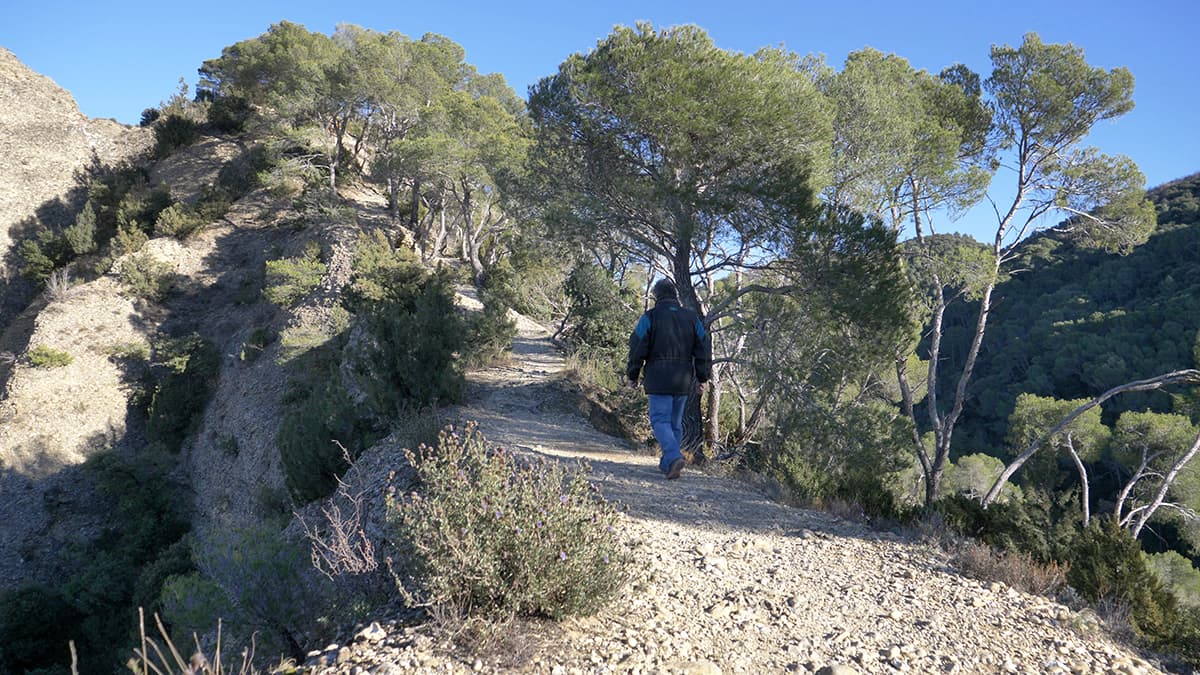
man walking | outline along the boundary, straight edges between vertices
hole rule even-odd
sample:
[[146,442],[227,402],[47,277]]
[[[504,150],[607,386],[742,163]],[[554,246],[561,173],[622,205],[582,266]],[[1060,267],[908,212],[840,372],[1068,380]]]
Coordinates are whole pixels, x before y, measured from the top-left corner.
[[684,409],[689,396],[693,391],[702,392],[704,384],[711,378],[711,344],[700,317],[694,312],[680,306],[674,282],[664,278],[655,283],[652,290],[655,306],[643,314],[631,336],[626,372],[629,387],[636,387],[639,375],[643,374],[643,384],[649,399],[649,416],[653,432],[662,450],[659,467],[669,480],[679,478],[685,461],[680,450]]

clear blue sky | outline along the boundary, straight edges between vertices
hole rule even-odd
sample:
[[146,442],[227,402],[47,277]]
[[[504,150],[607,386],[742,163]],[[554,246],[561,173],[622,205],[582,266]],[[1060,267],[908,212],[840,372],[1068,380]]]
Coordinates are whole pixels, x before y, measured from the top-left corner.
[[[137,123],[141,111],[171,96],[181,76],[194,85],[198,66],[234,42],[259,35],[273,23],[285,19],[328,34],[341,22],[382,31],[396,30],[415,38],[427,32],[441,33],[464,46],[468,60],[484,72],[501,72],[520,95],[573,52],[587,51],[614,26],[648,19],[658,27],[692,22],[706,29],[720,47],[741,51],[781,44],[798,53],[822,53],[838,68],[849,51],[868,46],[905,57],[915,66],[934,72],[960,61],[986,77],[990,70],[988,55],[991,44],[1019,44],[1027,31],[1037,31],[1046,42],[1071,42],[1084,49],[1092,66],[1129,68],[1135,76],[1135,110],[1115,122],[1102,124],[1090,140],[1108,154],[1127,154],[1141,166],[1151,186],[1200,171],[1200,63],[1194,45],[1200,34],[1200,1],[1184,0],[1136,3],[1129,0],[965,2],[829,1],[824,2],[735,0],[556,2],[407,0],[308,2],[201,0],[194,2],[8,0],[0,16],[0,43],[33,69],[48,76],[74,95],[84,115]],[[974,233],[973,214],[951,227]]]

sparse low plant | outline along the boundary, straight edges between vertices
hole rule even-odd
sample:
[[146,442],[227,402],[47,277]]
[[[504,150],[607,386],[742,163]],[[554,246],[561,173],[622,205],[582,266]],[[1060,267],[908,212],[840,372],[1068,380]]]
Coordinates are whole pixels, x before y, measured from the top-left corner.
[[120,342],[111,344],[105,348],[105,355],[112,359],[120,361],[135,361],[144,362],[149,360],[150,356],[150,346],[148,342],[142,341],[130,341],[126,342]]
[[62,268],[51,273],[46,280],[45,294],[48,299],[52,301],[60,301],[65,299],[73,284],[71,279],[69,270],[66,268]]
[[324,321],[317,323],[302,323],[282,329],[279,336],[280,346],[278,361],[281,365],[288,363],[328,344],[347,330],[351,322],[351,314],[341,307],[333,307]]
[[1029,593],[1052,597],[1064,586],[1070,565],[1051,561],[1043,563],[1035,560],[1027,554],[1014,551],[998,551],[985,544],[973,541],[965,541],[955,548],[954,555],[957,566],[965,574],[980,580],[1000,582]]
[[[262,672],[254,667],[255,647],[253,641],[230,663],[222,660],[222,624],[218,620],[216,632],[216,644],[208,655],[202,647],[198,638],[193,633],[194,651],[186,648],[181,652],[157,613],[153,616],[158,638],[147,634],[144,612],[139,608],[138,622],[139,648],[134,650],[134,657],[127,665],[136,673],[163,675],[251,675]],[[183,655],[191,651],[189,658]]]
[[265,327],[260,327],[253,330],[251,334],[243,344],[239,354],[239,358],[242,362],[251,363],[255,361],[262,353],[268,344],[272,341],[273,337],[271,330]]
[[490,447],[473,423],[461,429],[448,428],[441,433],[436,447],[422,446],[404,453],[417,474],[418,488],[406,494],[388,495],[389,524],[400,554],[392,563],[399,591],[410,605],[427,606],[437,615],[450,620],[480,617],[499,622],[518,616],[557,618],[594,613],[625,584],[630,559],[616,535],[617,512],[587,480],[587,465],[572,466],[545,458],[524,456],[500,447]]
[[39,345],[29,350],[28,357],[30,362],[34,367],[43,368],[54,368],[63,367],[69,365],[73,362],[74,358],[70,353],[50,347],[46,345]]

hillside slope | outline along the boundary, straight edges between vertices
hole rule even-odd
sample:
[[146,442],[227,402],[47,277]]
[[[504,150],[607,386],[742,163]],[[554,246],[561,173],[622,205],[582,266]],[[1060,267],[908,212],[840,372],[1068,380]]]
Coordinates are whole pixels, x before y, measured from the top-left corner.
[[16,239],[29,228],[30,219],[36,218],[47,224],[58,224],[71,218],[80,205],[77,190],[88,169],[96,165],[110,165],[135,156],[147,149],[153,139],[150,129],[128,127],[111,120],[92,120],[81,114],[72,96],[50,79],[31,70],[6,49],[0,47],[0,131],[0,325],[5,325],[22,302],[18,298],[5,297],[6,281],[16,273],[10,251]]
[[[955,437],[956,446],[962,454],[1000,449],[1017,394],[1027,392],[1064,399],[1091,397],[1122,383],[1196,365],[1197,332],[1200,328],[1200,173],[1147,191],[1158,211],[1159,227],[1147,242],[1125,256],[1077,247],[1065,236],[1048,233],[1027,240],[1009,269],[1019,270],[996,288],[993,312],[960,428]],[[1110,420],[1122,410],[1150,408],[1163,413],[1172,409],[1167,393],[1125,395],[1104,406]],[[960,306],[947,314],[947,337],[958,336],[964,346],[974,321],[973,306]],[[950,358],[960,358],[964,349],[950,352]]]
[[634,553],[637,580],[600,616],[560,624],[521,624],[508,631],[497,650],[478,659],[442,645],[426,628],[371,627],[343,648],[339,644],[309,660],[314,672],[467,672],[663,672],[708,673],[814,672],[837,665],[848,669],[835,672],[1058,672],[1062,673],[1159,672],[1156,668],[1102,633],[1091,612],[1077,613],[1053,601],[959,576],[939,549],[822,513],[782,506],[745,483],[688,469],[679,481],[666,482],[658,471],[655,459],[593,429],[570,403],[559,382],[565,364],[542,327],[523,319],[510,364],[472,373],[467,403],[450,414],[453,419],[476,420],[491,443],[565,460],[586,458],[604,495],[625,505],[623,537]]

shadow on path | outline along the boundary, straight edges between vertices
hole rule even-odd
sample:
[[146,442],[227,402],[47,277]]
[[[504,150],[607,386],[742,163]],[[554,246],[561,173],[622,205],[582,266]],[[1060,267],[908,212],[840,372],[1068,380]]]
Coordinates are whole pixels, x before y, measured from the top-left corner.
[[636,518],[724,531],[791,533],[806,529],[846,535],[867,535],[869,528],[849,523],[830,515],[781,505],[750,485],[688,468],[679,480],[667,481],[658,470],[658,455],[636,451],[627,441],[599,432],[570,404],[561,384],[564,358],[549,341],[549,332],[523,317],[512,348],[512,360],[507,364],[470,373],[467,401],[453,413],[459,420],[474,420],[490,443],[559,458],[584,458],[591,466],[594,480],[607,498],[623,505],[627,513]]

